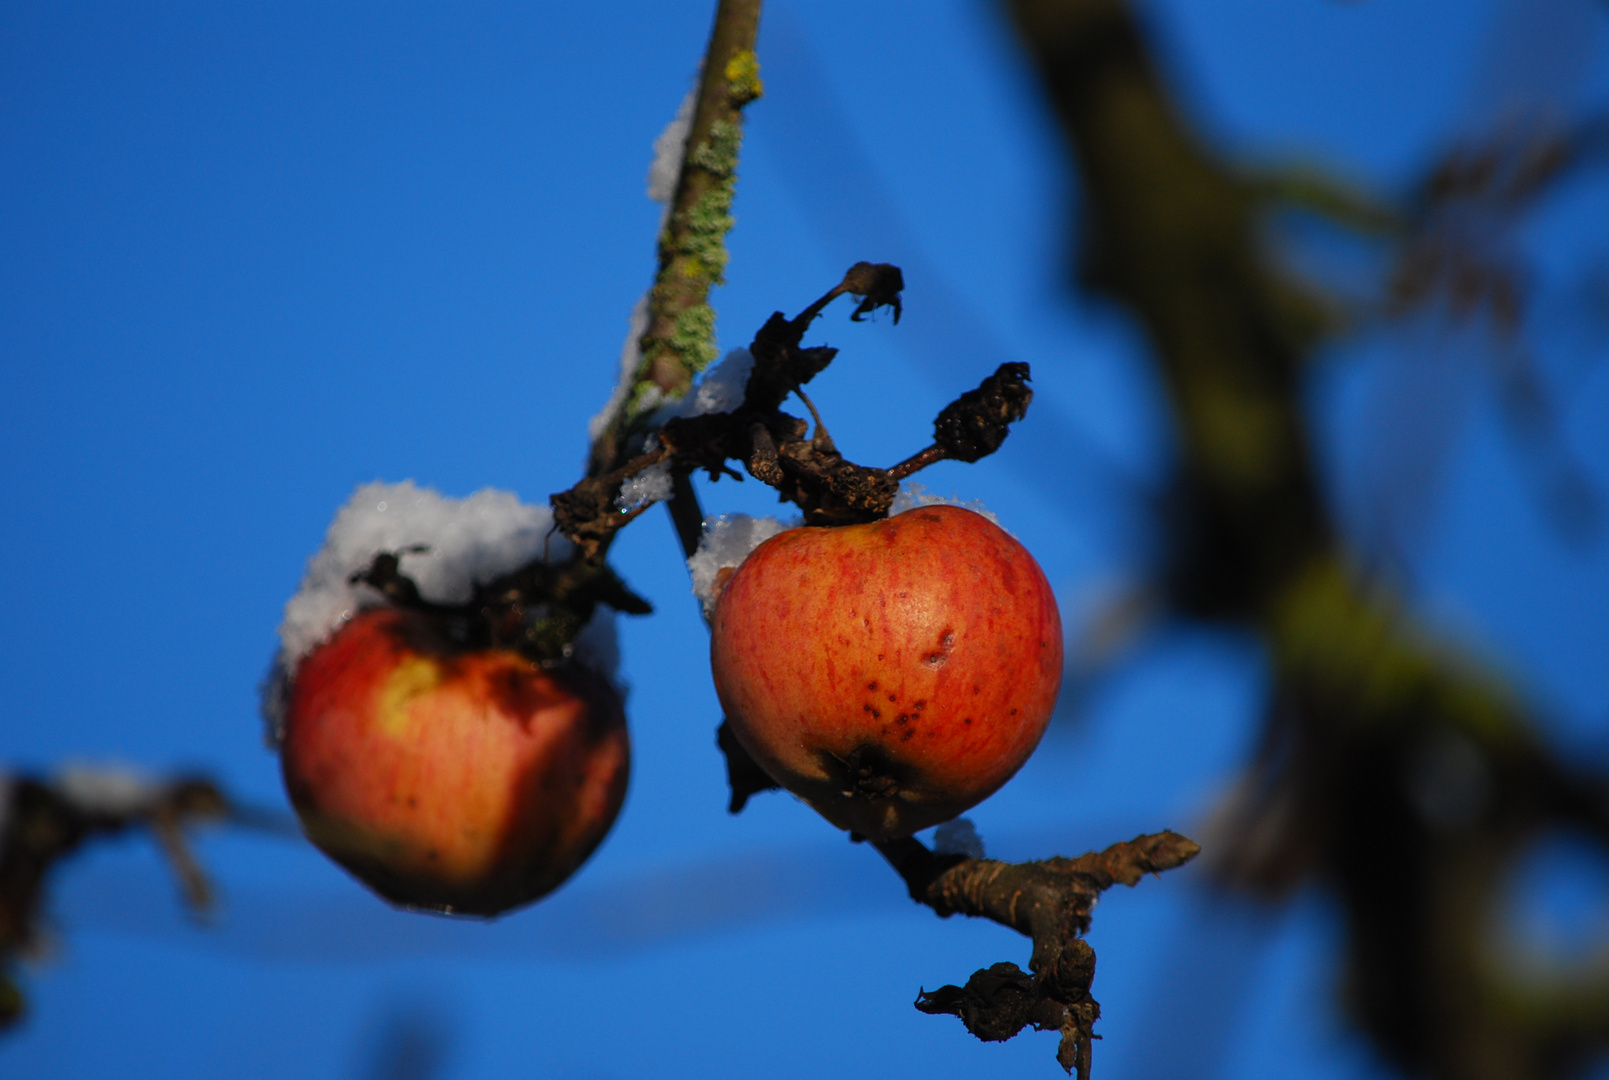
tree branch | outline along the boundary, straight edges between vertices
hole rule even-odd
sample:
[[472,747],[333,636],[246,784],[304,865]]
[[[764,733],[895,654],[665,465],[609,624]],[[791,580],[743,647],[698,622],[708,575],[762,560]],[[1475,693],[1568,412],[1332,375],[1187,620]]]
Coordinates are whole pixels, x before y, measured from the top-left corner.
[[727,256],[724,239],[733,222],[731,214],[742,129],[742,109],[763,94],[755,50],[762,0],[720,0],[702,65],[698,97],[675,190],[658,244],[658,270],[649,297],[649,324],[640,341],[640,361],[630,392],[592,446],[589,476],[610,472],[628,450],[625,438],[663,401],[685,395],[695,375],[715,359],[715,315],[707,300],[710,288],[723,282]]
[[20,777],[0,783],[0,918],[0,1031],[21,1019],[26,1001],[11,977],[14,961],[36,943],[46,880],[56,865],[93,840],[144,827],[154,835],[173,869],[188,907],[197,917],[209,911],[213,896],[208,880],[184,838],[183,828],[198,822],[221,821],[279,832],[297,832],[294,825],[271,813],[238,809],[210,779],[187,775],[158,783],[145,782],[115,770],[100,773],[81,769],[71,779],[53,783],[30,777]]
[[875,845],[905,881],[913,899],[944,917],[956,914],[986,918],[1031,937],[1034,946],[1027,973],[1007,962],[976,972],[964,987],[948,986],[920,994],[915,1007],[930,1014],[947,1013],[960,1017],[972,1034],[987,1041],[1004,1041],[1028,1026],[1062,1032],[1058,1062],[1088,1080],[1094,1024],[1100,1007],[1091,995],[1096,956],[1084,938],[1097,897],[1114,884],[1135,885],[1146,873],[1157,873],[1183,865],[1199,854],[1199,845],[1179,834],[1164,830],[1072,859],[1060,857],[1015,865],[988,859],[936,854],[914,838]]
[[[1362,574],[1320,482],[1303,379],[1318,348],[1335,331],[1328,304],[1271,252],[1262,219],[1268,207],[1293,197],[1367,232],[1390,222],[1309,183],[1300,189],[1250,178],[1215,155],[1181,118],[1128,0],[1005,0],[1078,166],[1080,284],[1125,307],[1146,331],[1177,423],[1178,462],[1167,519],[1166,597],[1175,612],[1257,633],[1272,666],[1261,746],[1238,796],[1220,814],[1219,872],[1235,885],[1280,897],[1315,878],[1336,890],[1347,925],[1349,1007],[1384,1055],[1404,1072],[1449,1080],[1562,1077],[1607,1045],[1609,1000],[1586,985],[1544,1012],[1515,1008],[1517,974],[1492,960],[1492,912],[1511,881],[1516,859],[1545,829],[1578,828],[1609,845],[1593,816],[1609,784],[1551,746],[1513,694],[1462,649],[1416,624],[1390,589]],[[1512,279],[1464,241],[1494,234],[1471,226],[1470,210],[1484,206],[1493,221],[1556,181],[1573,150],[1527,130],[1518,145],[1454,153],[1423,187],[1420,208],[1398,224],[1409,231],[1390,294],[1396,305],[1447,304],[1454,313],[1482,310],[1500,334],[1518,327],[1521,295]],[[1436,230],[1437,209],[1450,209],[1446,231]]]

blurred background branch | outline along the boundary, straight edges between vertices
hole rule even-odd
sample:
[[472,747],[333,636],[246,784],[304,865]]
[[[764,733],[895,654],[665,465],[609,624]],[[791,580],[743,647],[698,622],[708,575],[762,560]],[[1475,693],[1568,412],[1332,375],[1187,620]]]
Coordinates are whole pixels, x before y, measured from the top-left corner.
[[216,784],[204,777],[190,775],[157,781],[123,767],[72,765],[49,780],[30,776],[0,777],[0,1031],[23,1018],[25,995],[12,978],[17,960],[40,948],[47,883],[59,864],[91,842],[143,829],[151,834],[172,869],[186,907],[198,919],[208,916],[215,901],[213,886],[191,850],[185,831],[196,824],[222,822],[289,835],[300,833],[288,815],[233,805]]
[[[1391,1062],[1415,1075],[1486,1080],[1569,1075],[1609,1043],[1609,969],[1591,976],[1521,967],[1493,958],[1492,918],[1511,867],[1528,842],[1548,828],[1577,828],[1609,851],[1609,789],[1604,776],[1564,757],[1540,736],[1524,702],[1481,662],[1427,628],[1339,526],[1320,481],[1305,394],[1315,355],[1346,326],[1322,282],[1296,276],[1267,243],[1265,221],[1280,204],[1300,206],[1352,231],[1393,239],[1397,252],[1384,318],[1436,304],[1510,342],[1524,323],[1524,275],[1498,243],[1501,223],[1519,215],[1568,170],[1602,152],[1597,127],[1515,131],[1489,143],[1458,148],[1435,167],[1405,208],[1376,207],[1320,173],[1246,175],[1206,145],[1173,102],[1136,12],[1123,0],[1013,0],[1007,5],[1076,163],[1078,287],[1126,309],[1142,327],[1165,388],[1177,432],[1177,461],[1158,527],[1164,536],[1163,597],[1174,614],[1242,629],[1262,643],[1271,668],[1258,751],[1203,842],[1224,887],[1280,899],[1313,880],[1335,891],[1346,913],[1349,1010]],[[1506,391],[1530,430],[1545,438],[1549,411],[1523,361],[1515,360]],[[1562,518],[1575,539],[1595,537],[1597,494],[1572,471]]]

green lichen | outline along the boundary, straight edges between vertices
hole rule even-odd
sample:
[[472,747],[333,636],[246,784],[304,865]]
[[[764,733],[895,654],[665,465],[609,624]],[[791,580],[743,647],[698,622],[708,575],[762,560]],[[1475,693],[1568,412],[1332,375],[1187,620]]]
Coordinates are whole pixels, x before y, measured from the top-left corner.
[[[690,151],[685,164],[700,171],[681,192],[691,195],[691,202],[673,214],[660,234],[661,269],[653,291],[652,304],[658,329],[644,339],[638,388],[625,410],[628,425],[649,413],[661,399],[647,397],[640,388],[643,381],[675,382],[681,385],[662,385],[662,390],[672,396],[685,390],[694,377],[716,358],[715,314],[706,301],[709,287],[723,284],[728,255],[724,239],[734,225],[732,210],[743,130],[739,117],[713,119],[707,132]],[[738,108],[760,96],[763,89],[758,76],[758,63],[752,51],[738,54],[724,68],[730,104]],[[668,320],[672,329],[668,335],[662,329]]]
[[730,177],[735,173],[742,136],[742,128],[738,122],[726,120],[716,120],[711,124],[708,137],[694,149],[689,159],[692,163],[720,177]]
[[750,49],[735,53],[725,67],[723,73],[727,83],[728,99],[734,107],[741,108],[762,96],[764,90],[763,83],[759,76],[760,67],[756,53]]
[[702,370],[716,359],[717,351],[715,344],[715,311],[706,303],[699,303],[682,312],[676,320],[669,344],[678,354],[692,375]]
[[686,261],[678,269],[682,277],[692,277],[700,271],[712,284],[722,284],[728,257],[724,241],[734,222],[731,211],[736,186],[730,177],[714,183],[690,208],[677,216],[678,234],[675,254]]
[[1300,672],[1304,683],[1322,687],[1333,700],[1349,702],[1349,713],[1365,724],[1402,722],[1406,718],[1439,715],[1459,724],[1471,737],[1498,746],[1516,735],[1512,720],[1518,712],[1501,683],[1434,646],[1434,640],[1412,622],[1393,595],[1361,589],[1337,559],[1320,559],[1297,578],[1273,608],[1271,621],[1276,665],[1287,672]]
[[[684,374],[682,385],[669,393],[673,397],[686,390],[694,375],[705,369],[716,357],[718,352],[715,342],[715,312],[707,303],[697,302],[676,316],[670,335],[666,338],[645,340],[642,364],[637,378],[645,381],[660,357],[670,353]],[[630,421],[658,407],[666,395],[652,382],[640,381],[625,412]]]
[[639,372],[639,381],[634,387],[624,410],[624,415],[630,422],[657,409],[664,399],[664,394],[657,385],[650,381],[642,381],[647,368],[645,363],[643,372]]

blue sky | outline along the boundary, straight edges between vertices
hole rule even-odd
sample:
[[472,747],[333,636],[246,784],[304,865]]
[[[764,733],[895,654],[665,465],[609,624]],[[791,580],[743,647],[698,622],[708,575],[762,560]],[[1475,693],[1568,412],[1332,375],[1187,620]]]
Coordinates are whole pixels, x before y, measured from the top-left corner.
[[[578,477],[588,419],[608,396],[630,308],[649,280],[659,208],[643,194],[652,143],[689,85],[710,21],[708,3],[0,5],[0,606],[0,763],[40,771],[68,758],[207,769],[249,802],[282,807],[276,761],[262,746],[255,699],[282,608],[336,508],[360,482],[412,479],[455,496],[493,485],[538,502]],[[1058,1075],[1049,1034],[989,1046],[909,1007],[917,992],[1027,953],[1026,941],[993,925],[941,920],[909,903],[893,874],[790,798],[772,793],[729,818],[699,620],[667,519],[653,511],[625,533],[613,561],[659,614],[621,624],[636,768],[621,821],[590,864],[551,900],[490,926],[392,913],[306,846],[218,831],[199,845],[225,900],[216,926],[188,923],[153,846],[139,838],[93,850],[58,875],[49,955],[23,972],[35,1011],[26,1029],[0,1042],[0,1075],[363,1077],[389,1024],[415,1019],[440,1035],[443,1077],[820,1076]],[[887,465],[922,445],[936,410],[1006,359],[1032,362],[1038,397],[1025,427],[992,460],[931,470],[929,488],[985,501],[1042,561],[1071,623],[1098,596],[1140,573],[1147,537],[1132,500],[1166,470],[1166,411],[1131,325],[1064,296],[1067,160],[1001,18],[984,4],[772,1],[761,28],[766,97],[750,109],[728,283],[715,297],[723,344],[740,345],[774,308],[798,310],[860,258],[901,263],[908,283],[902,324],[827,319],[815,338],[843,350],[812,394],[848,457]],[[1514,95],[1541,87],[1569,111],[1609,102],[1609,20],[1588,2],[1539,46],[1508,31],[1518,0],[1169,0],[1146,6],[1184,108],[1214,142],[1250,160],[1312,160],[1392,195],[1457,135],[1488,125]],[[1467,403],[1452,417],[1435,495],[1409,534],[1412,594],[1422,613],[1505,666],[1557,738],[1586,754],[1609,754],[1609,560],[1605,542],[1575,550],[1549,530],[1477,366],[1452,357]],[[1248,747],[1262,675],[1256,648],[1229,635],[1166,625],[1099,682],[1014,782],[972,814],[993,855],[1035,858],[1198,823]],[[1188,871],[1110,895],[1096,914],[1102,1077],[1172,1075],[1170,1051],[1144,1034],[1217,970],[1224,1032],[1196,1064],[1218,1076],[1374,1076],[1375,1062],[1329,1011],[1337,933],[1322,895],[1265,918],[1207,901]],[[1369,467],[1369,397],[1416,354],[1414,340],[1370,330],[1325,357],[1312,391],[1338,505],[1351,521],[1383,479]],[[1562,437],[1603,491],[1609,487],[1609,380],[1601,335],[1542,326],[1537,340],[1563,395]],[[1606,250],[1601,171],[1543,206],[1518,239],[1553,297]],[[1607,888],[1563,848],[1562,892],[1528,899],[1548,933],[1603,930],[1578,914]],[[706,510],[769,511],[767,489],[727,483],[704,487]],[[1060,439],[1076,449],[1052,472],[1033,453]],[[1140,752],[1158,764],[1144,777],[1123,766]]]

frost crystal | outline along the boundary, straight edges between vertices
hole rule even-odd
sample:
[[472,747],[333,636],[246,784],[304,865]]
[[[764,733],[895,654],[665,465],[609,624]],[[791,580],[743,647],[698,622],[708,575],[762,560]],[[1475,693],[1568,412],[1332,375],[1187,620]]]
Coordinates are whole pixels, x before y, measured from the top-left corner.
[[60,796],[82,813],[115,817],[126,817],[146,811],[158,800],[162,790],[161,785],[145,773],[127,765],[111,763],[96,765],[69,761],[56,776],[53,785]]
[[985,853],[983,841],[972,822],[963,816],[936,827],[933,839],[933,850],[938,855],[963,855],[973,858],[983,858]]
[[891,506],[890,516],[916,508],[937,505],[956,505],[979,514],[998,526],[1000,522],[995,514],[985,508],[981,500],[972,500],[964,503],[957,497],[945,497],[930,493],[920,483],[908,482],[902,485]]
[[670,462],[666,460],[628,478],[622,483],[620,492],[615,501],[616,508],[623,512],[634,510],[646,503],[659,502],[671,497],[673,485]]
[[730,514],[706,520],[699,548],[688,561],[694,592],[702,603],[706,617],[712,615],[717,594],[715,589],[722,569],[735,569],[759,545],[776,534],[798,526],[800,522],[796,519],[786,524],[771,517],[757,518],[741,514]]

